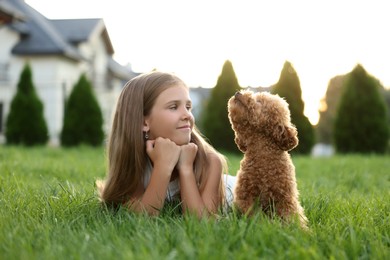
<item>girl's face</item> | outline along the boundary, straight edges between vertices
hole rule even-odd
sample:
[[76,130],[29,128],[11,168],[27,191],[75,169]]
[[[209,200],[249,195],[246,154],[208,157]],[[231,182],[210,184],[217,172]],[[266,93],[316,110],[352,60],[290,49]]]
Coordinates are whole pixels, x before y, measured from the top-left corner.
[[167,138],[179,145],[189,144],[191,138],[191,134],[194,123],[194,118],[191,112],[192,105],[187,87],[180,83],[178,83],[165,90],[158,96],[154,105],[149,115],[144,118],[144,124],[143,131],[149,132],[149,139],[153,140],[159,137]]

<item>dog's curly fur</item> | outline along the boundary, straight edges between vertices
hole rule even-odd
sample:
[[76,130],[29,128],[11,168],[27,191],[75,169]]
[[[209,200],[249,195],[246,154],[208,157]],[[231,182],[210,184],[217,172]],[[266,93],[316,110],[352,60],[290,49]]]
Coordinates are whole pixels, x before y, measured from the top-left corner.
[[228,104],[229,119],[235,134],[235,141],[238,147],[244,154],[237,176],[237,183],[234,192],[234,203],[244,214],[252,214],[258,206],[269,216],[275,214],[288,222],[297,217],[302,227],[307,229],[307,219],[298,198],[298,192],[295,174],[295,169],[288,151],[292,149],[298,145],[297,129],[291,124],[290,113],[287,102],[279,96],[264,92],[254,93],[250,91],[244,90],[237,93],[229,99]]

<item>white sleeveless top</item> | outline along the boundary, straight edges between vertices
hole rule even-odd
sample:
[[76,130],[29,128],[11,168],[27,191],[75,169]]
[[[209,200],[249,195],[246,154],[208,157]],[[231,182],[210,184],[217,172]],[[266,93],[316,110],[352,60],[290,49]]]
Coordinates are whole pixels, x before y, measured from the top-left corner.
[[[176,179],[170,182],[169,182],[168,186],[165,200],[170,201],[170,202],[176,197],[179,195],[180,195],[180,185],[179,180],[177,177]],[[146,172],[145,173],[143,182],[145,190],[149,184],[151,176],[152,168],[151,162],[148,160]]]
[[[232,206],[233,202],[233,193],[236,182],[236,176],[225,174],[224,177],[225,192],[226,200],[228,206]],[[176,178],[176,179],[170,182],[169,182],[168,186],[165,200],[170,201],[170,202],[176,197],[181,194],[180,193],[180,185],[179,178]],[[148,159],[147,168],[144,177],[144,188],[146,189],[150,181],[152,169],[152,167],[151,163]]]

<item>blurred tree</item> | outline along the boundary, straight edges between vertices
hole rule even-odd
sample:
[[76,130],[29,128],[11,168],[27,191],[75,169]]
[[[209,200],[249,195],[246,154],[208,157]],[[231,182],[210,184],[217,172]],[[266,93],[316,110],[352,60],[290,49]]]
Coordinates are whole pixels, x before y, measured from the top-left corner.
[[204,114],[202,116],[203,120],[202,125],[203,133],[209,140],[212,145],[217,149],[238,153],[240,153],[234,141],[234,133],[232,129],[228,118],[227,103],[230,97],[234,95],[236,91],[240,91],[240,87],[234,71],[232,64],[228,59],[224,64],[216,85],[212,90],[211,94],[205,109],[203,111]]
[[17,91],[11,102],[10,111],[7,118],[6,123],[5,135],[7,144],[20,144],[29,146],[46,144],[48,140],[48,129],[43,113],[43,104],[37,95],[32,80],[32,71],[30,65],[26,64],[21,74],[17,87]]
[[104,137],[103,126],[103,118],[101,110],[93,92],[91,84],[84,74],[80,76],[79,80],[73,89],[66,103],[63,128],[61,134],[61,142],[63,146],[75,146],[81,144],[85,144],[95,146],[101,145]]
[[271,88],[271,93],[276,94],[284,98],[288,102],[291,113],[291,119],[293,124],[297,127],[299,140],[299,145],[291,152],[296,153],[305,154],[309,154],[314,145],[315,141],[314,129],[307,117],[304,114],[304,103],[302,99],[302,93],[298,76],[291,63],[286,61],[280,75],[279,81]]
[[338,105],[340,100],[341,95],[344,89],[346,76],[344,75],[340,75],[333,78],[329,81],[328,87],[324,98],[321,100],[320,115],[319,121],[316,127],[317,139],[320,143],[331,144],[333,143],[333,127]]
[[389,128],[387,114],[387,108],[385,104],[383,96],[380,92],[380,85],[378,80],[369,75],[361,65],[357,65],[349,74],[346,83],[345,90],[341,98],[336,117],[333,131],[336,151],[340,153],[383,153],[387,150],[389,135]]
[[[346,85],[345,83],[348,75],[340,75],[331,79],[328,86],[325,96],[321,101],[321,107],[319,112],[320,114],[320,118],[316,128],[318,140],[319,142],[327,144],[333,144],[333,131],[334,123],[338,108],[340,99]],[[385,89],[378,80],[378,85],[380,85],[381,93],[384,97],[388,112],[390,110],[390,89]],[[388,113],[388,122],[390,126],[390,113]]]
[[[384,87],[382,90],[382,92],[386,103],[387,109],[387,114],[389,128],[390,130],[390,88],[385,89]],[[388,145],[387,152],[390,153],[390,134],[389,136],[389,140]]]
[[382,95],[383,93],[384,98],[387,108],[388,114],[387,112],[388,116],[388,122],[390,126],[390,89],[387,89],[382,86],[381,91]]

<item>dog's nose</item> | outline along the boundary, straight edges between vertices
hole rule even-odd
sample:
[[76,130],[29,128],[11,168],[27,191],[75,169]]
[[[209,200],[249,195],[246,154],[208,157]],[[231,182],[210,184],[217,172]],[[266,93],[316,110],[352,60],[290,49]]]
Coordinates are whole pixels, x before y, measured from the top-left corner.
[[234,96],[237,98],[237,97],[243,95],[238,91],[237,91]]

